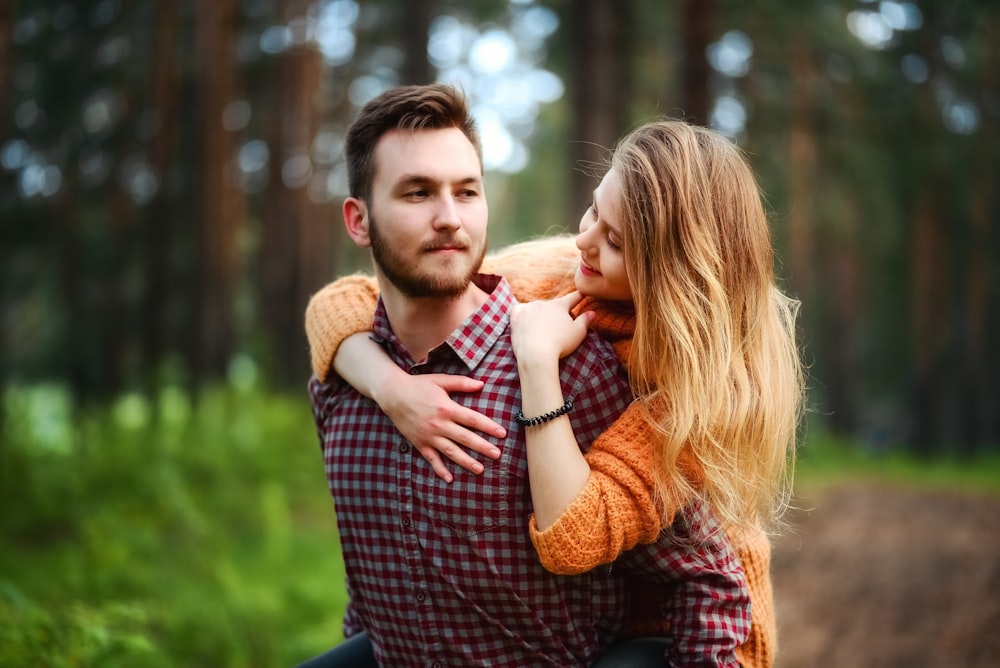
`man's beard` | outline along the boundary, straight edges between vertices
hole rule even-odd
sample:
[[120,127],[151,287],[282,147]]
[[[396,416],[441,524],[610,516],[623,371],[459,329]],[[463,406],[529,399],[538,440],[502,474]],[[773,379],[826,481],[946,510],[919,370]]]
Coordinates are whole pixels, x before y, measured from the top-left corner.
[[[464,293],[472,279],[479,270],[486,252],[485,243],[479,250],[479,255],[464,274],[444,273],[438,275],[419,273],[379,232],[379,227],[370,211],[369,222],[369,233],[373,258],[375,263],[387,280],[402,293],[413,298],[435,297],[440,298],[454,298]],[[450,238],[442,238],[439,245],[448,245],[455,242]]]

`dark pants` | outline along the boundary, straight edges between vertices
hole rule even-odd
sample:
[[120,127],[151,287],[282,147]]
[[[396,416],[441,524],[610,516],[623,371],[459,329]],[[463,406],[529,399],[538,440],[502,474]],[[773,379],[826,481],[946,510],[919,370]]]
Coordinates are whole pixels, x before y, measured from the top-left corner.
[[[663,637],[642,637],[622,640],[614,644],[593,664],[593,668],[661,668],[666,665],[664,655],[668,640]],[[296,668],[378,668],[370,643],[365,633],[360,633],[324,653],[298,665]]]
[[665,637],[638,637],[621,640],[614,644],[593,664],[593,668],[662,668],[667,665],[665,655],[669,639]]
[[348,639],[326,652],[300,664],[295,668],[379,668],[366,633],[362,632]]

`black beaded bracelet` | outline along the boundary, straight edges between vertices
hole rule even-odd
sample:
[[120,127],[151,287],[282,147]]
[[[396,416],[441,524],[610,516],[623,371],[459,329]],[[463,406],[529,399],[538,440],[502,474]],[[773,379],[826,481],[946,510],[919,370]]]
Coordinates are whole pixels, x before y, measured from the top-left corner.
[[568,413],[573,407],[573,403],[571,399],[567,399],[561,407],[542,415],[530,418],[526,418],[520,409],[516,412],[515,419],[519,425],[527,427],[533,427],[543,424]]

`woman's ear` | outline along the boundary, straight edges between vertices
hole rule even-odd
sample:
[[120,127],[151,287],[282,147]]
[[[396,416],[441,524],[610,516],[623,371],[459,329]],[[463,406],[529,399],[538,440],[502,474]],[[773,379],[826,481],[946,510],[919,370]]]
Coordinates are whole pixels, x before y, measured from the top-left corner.
[[343,215],[345,227],[348,234],[357,246],[366,247],[371,245],[369,234],[369,218],[367,206],[363,200],[353,197],[347,197],[343,204]]

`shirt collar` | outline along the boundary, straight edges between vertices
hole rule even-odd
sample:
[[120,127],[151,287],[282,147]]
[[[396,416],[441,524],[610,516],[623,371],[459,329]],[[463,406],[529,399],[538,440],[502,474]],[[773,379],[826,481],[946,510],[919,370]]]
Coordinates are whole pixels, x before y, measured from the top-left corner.
[[[485,302],[448,336],[444,342],[429,353],[427,362],[434,362],[443,354],[458,358],[470,371],[474,370],[508,328],[510,313],[516,301],[506,280],[500,276],[489,274],[476,274],[472,281],[489,295]],[[377,341],[382,344],[393,359],[406,368],[412,367],[415,363],[402,346],[392,330],[381,297],[377,306],[373,323],[373,333]]]

